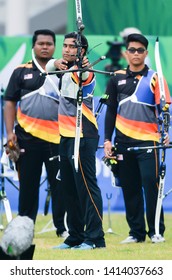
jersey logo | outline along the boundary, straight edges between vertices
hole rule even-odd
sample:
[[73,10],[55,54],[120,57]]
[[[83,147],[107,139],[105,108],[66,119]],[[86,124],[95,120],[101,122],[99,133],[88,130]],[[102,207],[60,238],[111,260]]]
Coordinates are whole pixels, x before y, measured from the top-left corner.
[[33,74],[32,73],[24,75],[24,80],[31,79],[33,78]]
[[118,80],[118,85],[121,85],[126,84],[126,80],[120,80],[119,82]]
[[147,152],[148,153],[152,153],[152,149],[148,149]]

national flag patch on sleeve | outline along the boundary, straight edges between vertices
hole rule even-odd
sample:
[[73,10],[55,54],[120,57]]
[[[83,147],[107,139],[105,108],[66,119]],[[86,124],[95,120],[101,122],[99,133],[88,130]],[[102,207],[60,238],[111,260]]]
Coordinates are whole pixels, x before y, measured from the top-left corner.
[[33,78],[33,74],[32,73],[24,75],[24,80],[31,79]]

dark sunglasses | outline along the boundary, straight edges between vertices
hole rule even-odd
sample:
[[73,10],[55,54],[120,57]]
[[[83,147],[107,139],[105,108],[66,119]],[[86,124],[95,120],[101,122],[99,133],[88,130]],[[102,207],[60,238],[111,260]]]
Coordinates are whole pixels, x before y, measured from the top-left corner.
[[143,54],[146,50],[147,49],[141,48],[137,48],[137,49],[133,47],[128,49],[127,49],[129,53],[133,54],[137,51],[138,54]]

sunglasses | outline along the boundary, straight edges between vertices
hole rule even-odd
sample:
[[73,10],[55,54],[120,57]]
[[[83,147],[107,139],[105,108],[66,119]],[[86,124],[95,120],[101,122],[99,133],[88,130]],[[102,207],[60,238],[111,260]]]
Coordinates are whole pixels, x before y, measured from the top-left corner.
[[132,47],[128,49],[127,49],[129,53],[133,54],[137,51],[138,54],[143,54],[146,50],[147,49],[141,48],[137,48],[137,49],[133,47]]

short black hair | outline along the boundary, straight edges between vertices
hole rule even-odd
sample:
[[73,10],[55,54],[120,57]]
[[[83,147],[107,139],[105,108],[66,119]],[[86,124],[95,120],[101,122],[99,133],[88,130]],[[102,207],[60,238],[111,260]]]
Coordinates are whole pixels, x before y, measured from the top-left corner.
[[[88,46],[88,41],[86,37],[82,34],[81,35],[81,40],[82,48],[86,49],[85,50],[85,52],[87,52]],[[72,38],[77,39],[78,37],[78,33],[74,31],[74,32],[69,33],[64,36],[64,39],[68,38]]]
[[144,45],[147,50],[148,45],[148,41],[146,37],[141,34],[135,33],[133,33],[129,35],[126,40],[126,48],[128,48],[129,43],[132,42],[139,42]]
[[48,35],[52,36],[54,43],[55,46],[56,42],[56,37],[54,32],[48,29],[39,29],[41,30],[36,30],[34,33],[34,34],[32,38],[32,48],[33,48],[37,39],[37,36],[40,35]]

